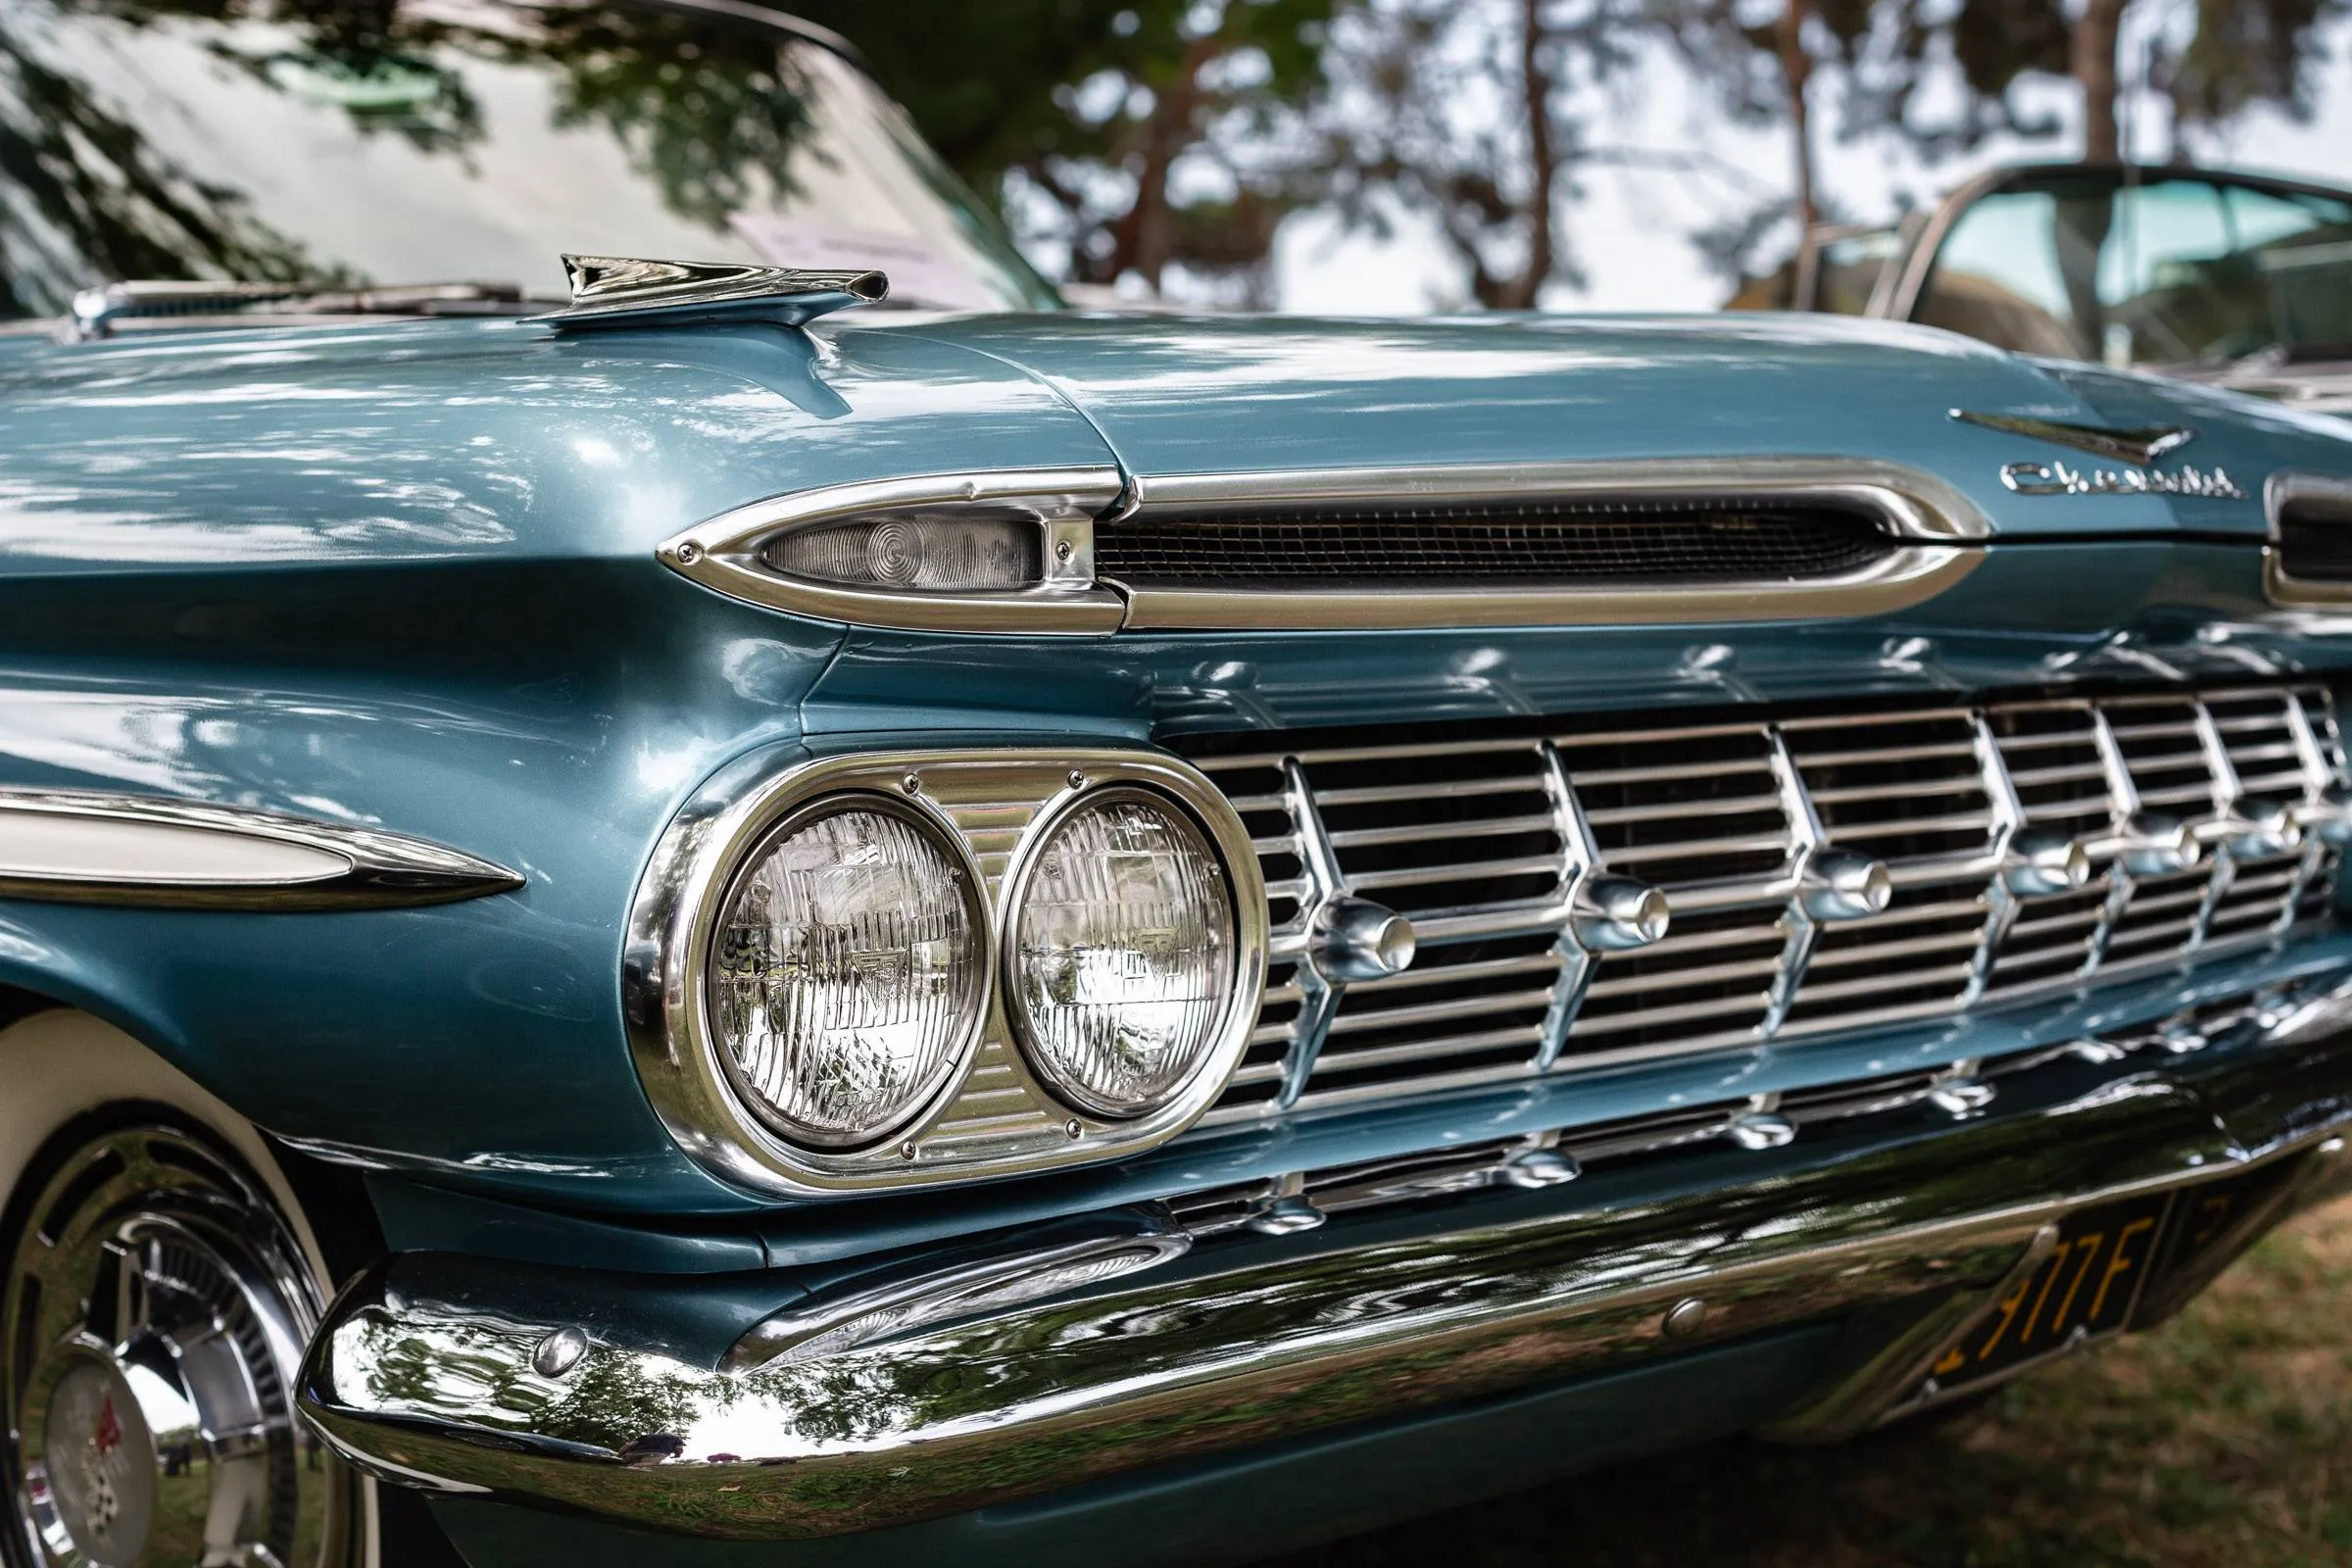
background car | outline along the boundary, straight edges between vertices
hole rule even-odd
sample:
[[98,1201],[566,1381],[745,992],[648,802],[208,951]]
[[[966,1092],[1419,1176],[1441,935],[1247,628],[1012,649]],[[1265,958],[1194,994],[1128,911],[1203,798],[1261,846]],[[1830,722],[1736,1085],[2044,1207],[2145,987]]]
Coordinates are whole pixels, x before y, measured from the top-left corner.
[[2320,414],[2352,410],[2352,191],[2251,174],[2157,167],[2052,164],[1998,169],[1957,187],[1937,208],[1892,229],[1833,225],[1816,230],[1808,261],[1791,267],[1792,307],[1943,326],[2013,351],[2151,371],[2264,396]]

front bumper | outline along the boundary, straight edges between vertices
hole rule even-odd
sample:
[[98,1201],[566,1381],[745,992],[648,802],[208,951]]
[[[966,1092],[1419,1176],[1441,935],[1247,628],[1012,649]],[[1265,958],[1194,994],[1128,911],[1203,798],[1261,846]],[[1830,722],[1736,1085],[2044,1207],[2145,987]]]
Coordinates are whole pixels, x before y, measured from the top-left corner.
[[[1821,1322],[1846,1324],[1837,1364],[1770,1429],[1788,1440],[1834,1440],[1932,1399],[1935,1358],[2044,1256],[2064,1216],[2088,1204],[2234,1178],[2258,1200],[2140,1296],[2133,1327],[2171,1311],[2280,1216],[2343,1184],[2340,1129],[2352,1116],[2352,997],[2341,991],[2221,1008],[2201,1026],[2063,1047],[1988,1065],[1983,1081],[1895,1094],[1814,1120],[1793,1105],[1696,1144],[1597,1149],[1579,1178],[1520,1155],[1418,1177],[1301,1181],[1269,1200],[1129,1208],[909,1257],[799,1295],[773,1275],[682,1284],[405,1254],[357,1279],[332,1307],[303,1370],[304,1412],[334,1446],[378,1477],[411,1486],[549,1505],[667,1532],[749,1539],[819,1538],[905,1524],[1094,1480]],[[1334,1195],[1328,1224],[1293,1230],[1316,1191]]]

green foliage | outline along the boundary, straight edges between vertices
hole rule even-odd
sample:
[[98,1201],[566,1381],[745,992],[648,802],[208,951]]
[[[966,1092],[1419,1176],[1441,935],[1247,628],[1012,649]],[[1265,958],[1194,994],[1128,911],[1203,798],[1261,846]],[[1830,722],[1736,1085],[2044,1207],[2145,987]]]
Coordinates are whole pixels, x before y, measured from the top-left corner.
[[2224,123],[2257,105],[2268,105],[2299,120],[2311,112],[2311,75],[2319,61],[2318,31],[2328,21],[2352,13],[2343,0],[2198,0],[2196,33],[2171,62],[2167,90],[2182,122],[2204,125]]
[[1007,194],[1008,215],[1037,237],[1068,247],[1074,276],[1106,282],[1133,269],[1154,281],[1170,264],[1224,274],[1262,269],[1278,220],[1308,195],[1284,133],[1321,96],[1323,28],[1340,0],[1010,0],[979,6],[964,0],[909,0],[885,8],[851,0],[792,0],[792,13],[851,38],[935,148],[978,190]]
[[[1840,35],[1855,74],[1847,100],[1847,134],[1894,133],[1931,154],[1971,146],[1995,131],[2045,138],[2062,128],[2055,117],[2019,90],[2035,81],[2064,82],[2078,65],[2072,53],[2082,7],[2056,0],[1879,0],[1873,26]],[[2328,23],[2352,14],[2347,0],[2196,0],[2194,27],[2182,41],[2177,28],[2160,28],[2148,68],[2150,83],[2169,97],[2180,126],[2213,127],[2266,105],[2298,118],[2308,113],[2312,72],[2322,57],[2322,32]],[[1951,105],[1941,73],[1946,59],[1957,67],[1962,94],[1948,110],[1936,114],[1923,107],[1931,99]]]

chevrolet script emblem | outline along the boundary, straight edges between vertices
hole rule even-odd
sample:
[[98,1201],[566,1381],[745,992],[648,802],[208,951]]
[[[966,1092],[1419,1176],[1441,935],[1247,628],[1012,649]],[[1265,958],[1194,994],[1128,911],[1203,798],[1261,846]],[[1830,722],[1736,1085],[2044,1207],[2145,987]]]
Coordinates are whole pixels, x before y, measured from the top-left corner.
[[1950,417],[2000,431],[2066,446],[2132,466],[2126,468],[2075,468],[2062,462],[2019,462],[2003,466],[2000,478],[2007,488],[2021,494],[2173,494],[2223,499],[2243,499],[2244,493],[2222,468],[2203,470],[2187,466],[2169,473],[2153,467],[2158,459],[2195,439],[2196,431],[2188,426],[2102,427],[2026,416],[1952,410]]

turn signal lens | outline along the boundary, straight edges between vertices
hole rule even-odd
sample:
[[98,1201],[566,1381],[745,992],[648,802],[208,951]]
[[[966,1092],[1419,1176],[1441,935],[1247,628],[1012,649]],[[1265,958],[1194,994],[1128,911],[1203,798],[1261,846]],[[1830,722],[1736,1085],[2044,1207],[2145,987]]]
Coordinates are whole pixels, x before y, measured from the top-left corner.
[[1010,985],[1032,1065],[1055,1090],[1078,1106],[1108,1116],[1139,1116],[1177,1099],[1213,1053],[1236,963],[1236,912],[1226,879],[1205,835],[1182,809],[1151,793],[1118,789],[1085,799],[1050,830],[1026,877],[1011,924]]
[[876,590],[930,591],[1000,591],[1034,586],[1042,577],[1042,533],[1036,517],[1023,514],[990,515],[966,510],[948,516],[911,513],[797,530],[774,540],[765,551],[768,565],[786,574],[827,584]]
[[957,1071],[976,1027],[985,990],[981,925],[968,876],[925,824],[880,803],[835,805],[788,821],[746,859],[726,897],[712,937],[708,985],[711,1030],[728,1076],[754,1111],[792,1141],[823,1148],[848,1148],[881,1139],[919,1113]]

